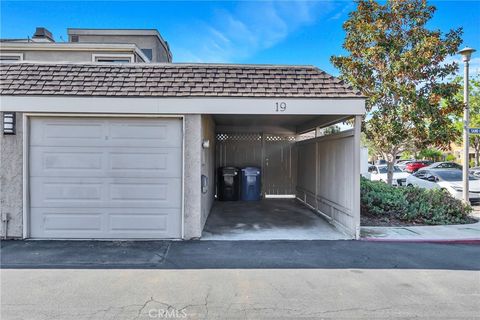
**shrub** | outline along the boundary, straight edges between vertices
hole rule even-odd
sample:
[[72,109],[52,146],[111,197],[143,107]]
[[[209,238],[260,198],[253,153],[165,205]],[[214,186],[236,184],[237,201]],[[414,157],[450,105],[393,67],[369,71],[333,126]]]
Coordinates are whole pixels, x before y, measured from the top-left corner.
[[401,189],[392,187],[382,182],[372,181],[362,178],[361,181],[361,203],[362,213],[370,214],[374,216],[391,215],[396,215],[401,214],[403,209],[407,204],[406,199]]
[[439,190],[430,190],[413,187],[392,187],[382,182],[372,181],[362,178],[361,181],[361,207],[362,215],[393,218],[412,223],[427,224],[435,225],[440,224],[453,224],[466,223],[470,222],[468,215],[472,209],[470,206],[464,205],[462,201],[454,198],[445,191]]
[[445,161],[455,162],[456,161],[456,157],[452,154],[448,154],[445,158]]
[[468,213],[472,210],[470,206],[464,205],[462,201],[454,198],[446,191],[442,190],[429,190],[409,187],[403,189],[408,204],[405,211],[404,218],[408,221],[416,221],[427,224],[450,224],[465,223],[467,219]]

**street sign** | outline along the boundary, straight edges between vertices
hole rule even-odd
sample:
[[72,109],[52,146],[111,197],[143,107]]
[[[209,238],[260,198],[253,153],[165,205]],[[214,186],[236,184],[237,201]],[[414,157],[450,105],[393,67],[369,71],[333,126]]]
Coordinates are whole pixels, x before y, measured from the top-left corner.
[[472,134],[480,134],[480,128],[469,128],[469,133]]

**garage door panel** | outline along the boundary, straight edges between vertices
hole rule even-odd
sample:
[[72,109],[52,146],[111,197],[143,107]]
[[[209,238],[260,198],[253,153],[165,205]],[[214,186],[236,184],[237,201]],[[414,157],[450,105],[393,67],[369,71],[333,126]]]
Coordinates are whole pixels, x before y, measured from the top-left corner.
[[154,177],[178,177],[181,175],[182,167],[178,164],[182,162],[181,153],[180,149],[165,148],[163,149],[157,149],[153,151],[141,150],[136,152],[126,151],[113,152],[109,154],[109,170],[108,175],[115,177],[119,176]]
[[68,230],[87,231],[102,231],[102,217],[100,213],[96,214],[88,213],[89,214],[73,213],[72,212],[66,213],[53,213],[45,212],[43,215],[44,230],[47,232],[64,231]]
[[181,148],[140,148],[136,149],[121,147],[113,148],[101,147],[103,148],[80,147],[48,147],[36,146],[30,148],[31,158],[35,160],[30,163],[30,173],[31,177],[45,176],[68,177],[137,177],[141,178],[166,177],[177,177],[181,176]]
[[167,147],[177,147],[181,142],[181,128],[170,120],[164,120],[162,121],[144,121],[140,122],[132,121],[127,122],[113,121],[109,123],[109,139],[111,139],[110,145],[116,146],[137,147],[154,147],[160,145]]
[[92,208],[119,207],[133,207],[146,208],[150,207],[165,208],[181,208],[181,178],[174,178],[143,179],[132,178],[112,179],[86,178],[76,178],[73,183],[70,178],[54,178],[32,177],[30,181],[31,189],[36,191],[31,193],[31,207],[88,207]]
[[178,236],[181,232],[181,220],[175,218],[176,209],[163,208],[159,210],[145,209],[116,208],[114,209],[109,209],[107,216],[108,220],[107,224],[108,228],[107,232],[111,237],[132,238],[136,238],[139,234],[143,238],[154,238],[159,237],[158,235],[163,238],[178,238]]
[[142,209],[134,208],[107,208],[93,211],[87,208],[80,208],[74,211],[69,208],[34,208],[32,211],[32,222],[39,226],[36,231],[35,237],[44,238],[96,238],[100,239],[131,238],[139,239],[144,238],[177,238],[181,230],[180,220],[175,219],[176,209],[161,209],[161,210],[149,208]]
[[109,220],[110,230],[117,232],[133,232],[138,230],[147,231],[162,231],[166,233],[168,224],[168,215],[150,214],[145,214],[134,212],[124,214],[126,213],[121,214],[117,213],[109,215],[110,221]]
[[30,234],[34,238],[181,238],[182,164],[182,122],[178,119],[137,119],[123,118],[119,119],[103,118],[32,118],[30,124],[29,172],[30,200]]
[[69,119],[66,118],[50,119],[45,118],[40,121],[31,121],[31,132],[36,133],[31,135],[30,140],[30,146],[43,145],[54,145],[58,146],[67,145],[67,146],[76,145],[80,146],[82,145],[103,144],[105,140],[105,134],[106,130],[104,120],[88,119],[83,119],[83,120],[75,118]]

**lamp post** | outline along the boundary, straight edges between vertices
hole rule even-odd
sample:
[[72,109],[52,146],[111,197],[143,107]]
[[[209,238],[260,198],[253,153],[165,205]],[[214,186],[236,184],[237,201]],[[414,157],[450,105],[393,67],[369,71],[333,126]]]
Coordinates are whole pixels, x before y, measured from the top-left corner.
[[469,160],[469,120],[470,115],[469,112],[469,64],[470,58],[472,53],[476,51],[475,49],[467,47],[457,52],[462,55],[463,60],[464,64],[464,100],[465,108],[464,106],[463,140],[463,149],[464,153],[463,158],[463,170],[462,174],[463,180],[463,201],[469,205]]

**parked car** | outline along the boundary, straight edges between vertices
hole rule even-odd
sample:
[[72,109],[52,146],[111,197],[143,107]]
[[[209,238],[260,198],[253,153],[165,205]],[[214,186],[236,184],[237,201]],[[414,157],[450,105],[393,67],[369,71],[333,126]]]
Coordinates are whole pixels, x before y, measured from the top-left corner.
[[406,164],[409,162],[416,161],[412,159],[403,159],[401,160],[397,160],[396,164],[398,168],[399,168],[403,171],[405,171]]
[[[462,171],[457,169],[431,169],[423,168],[406,178],[406,186],[415,186],[427,189],[441,189],[447,191],[454,197],[458,199],[462,199]],[[476,202],[480,201],[480,179],[470,174],[469,183],[469,201]]]
[[424,168],[429,169],[457,169],[462,170],[462,165],[458,164],[454,162],[436,162]]
[[480,167],[474,167],[469,169],[470,173],[471,174],[475,176],[475,177],[479,177],[480,179]]
[[[368,171],[370,174],[370,180],[375,181],[382,181],[387,183],[388,179],[387,174],[387,165],[374,165],[370,166]],[[399,167],[395,165],[394,167],[392,185],[397,186],[402,186],[406,185],[406,179],[410,174],[402,171]]]
[[400,159],[398,160],[397,160],[396,164],[399,165],[399,164],[403,164],[407,162],[415,161],[415,159]]
[[411,173],[415,172],[421,168],[428,166],[433,163],[431,162],[433,161],[424,160],[420,160],[422,161],[415,161],[407,162],[405,167],[405,171]]

